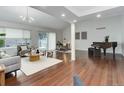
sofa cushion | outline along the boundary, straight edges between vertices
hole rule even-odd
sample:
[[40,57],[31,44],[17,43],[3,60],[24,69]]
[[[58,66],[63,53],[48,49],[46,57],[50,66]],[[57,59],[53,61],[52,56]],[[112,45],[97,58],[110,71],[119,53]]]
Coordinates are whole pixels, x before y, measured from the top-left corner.
[[4,55],[5,57],[5,51],[0,51],[0,60]]
[[0,64],[4,64],[5,66],[9,66],[14,64],[21,63],[21,58],[18,56],[13,56],[15,57],[11,57],[0,59]]
[[0,59],[12,57],[10,55],[6,54],[0,57],[2,58]]
[[11,72],[16,70],[20,69],[21,65],[22,64],[12,64],[14,65],[6,66],[5,73]]
[[22,50],[27,50],[27,46],[21,46],[21,50],[24,51]]

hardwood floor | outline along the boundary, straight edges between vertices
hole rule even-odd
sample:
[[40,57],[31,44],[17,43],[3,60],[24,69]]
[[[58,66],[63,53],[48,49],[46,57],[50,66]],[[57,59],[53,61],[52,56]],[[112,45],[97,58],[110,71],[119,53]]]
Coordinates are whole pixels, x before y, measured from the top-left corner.
[[[124,58],[120,55],[116,55],[116,57],[114,60],[112,54],[107,54],[106,57],[102,56],[101,58],[93,57],[88,57],[87,52],[77,51],[76,52],[76,60],[74,64],[75,65],[75,69],[76,75],[77,73],[84,84],[85,85],[124,85]],[[23,72],[19,71],[18,72],[17,78],[12,75],[7,75],[6,81],[6,85],[17,85],[40,86],[59,86],[57,85],[64,86],[72,86],[73,84],[72,76],[74,68],[73,67],[71,62],[70,61],[70,56],[69,54],[57,53],[57,58],[62,59],[63,59],[63,62],[53,66],[49,68],[32,75],[27,77],[27,76],[24,75]]]

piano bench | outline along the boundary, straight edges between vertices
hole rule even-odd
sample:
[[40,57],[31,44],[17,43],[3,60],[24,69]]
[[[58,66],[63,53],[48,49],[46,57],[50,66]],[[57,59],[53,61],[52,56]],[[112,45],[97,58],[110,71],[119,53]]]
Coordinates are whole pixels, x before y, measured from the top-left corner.
[[100,57],[101,55],[101,50],[102,49],[98,48],[99,49],[91,47],[89,48],[88,49],[88,55],[91,56]]
[[94,54],[94,48],[90,47],[89,49],[88,47],[88,54],[89,56],[93,56]]
[[100,48],[96,49],[98,48],[94,48],[94,56],[96,57],[100,57],[101,55],[101,49]]

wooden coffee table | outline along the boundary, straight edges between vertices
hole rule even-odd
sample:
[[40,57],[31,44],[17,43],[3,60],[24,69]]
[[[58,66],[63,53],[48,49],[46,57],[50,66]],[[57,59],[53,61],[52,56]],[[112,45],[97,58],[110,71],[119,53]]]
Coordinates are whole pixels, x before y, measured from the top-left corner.
[[34,62],[40,60],[40,55],[38,54],[30,54],[29,56],[29,60],[32,62]]

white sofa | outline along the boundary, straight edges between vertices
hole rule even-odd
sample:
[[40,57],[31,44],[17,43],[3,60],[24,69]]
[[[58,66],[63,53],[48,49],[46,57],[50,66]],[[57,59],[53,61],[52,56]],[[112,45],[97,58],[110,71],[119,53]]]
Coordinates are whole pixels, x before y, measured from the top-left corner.
[[17,47],[3,47],[5,48],[0,48],[0,51],[6,51],[7,54],[12,56],[16,56],[17,54]]
[[0,64],[4,64],[6,69],[5,68],[5,73],[15,72],[15,76],[16,75],[16,71],[20,69],[21,67],[21,60],[20,56],[15,56],[11,57],[0,59]]

